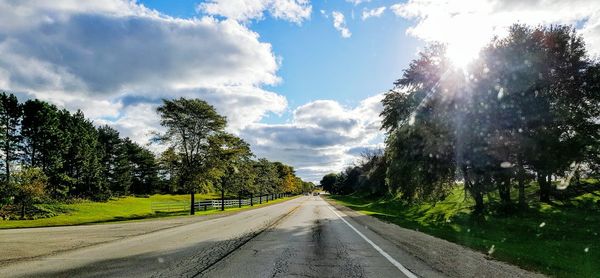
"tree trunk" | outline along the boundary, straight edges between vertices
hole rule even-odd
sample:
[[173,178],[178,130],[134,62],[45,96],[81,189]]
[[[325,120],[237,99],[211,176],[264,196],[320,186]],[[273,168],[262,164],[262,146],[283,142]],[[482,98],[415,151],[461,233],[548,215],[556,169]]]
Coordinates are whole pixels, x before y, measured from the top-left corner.
[[241,192],[238,192],[238,207],[241,208],[242,206],[242,201]]
[[262,193],[260,193],[259,200],[259,204],[262,204]]
[[523,210],[527,207],[525,195],[525,174],[524,169],[521,163],[520,163],[517,174],[519,201],[519,206],[521,210]]
[[25,202],[22,202],[21,205],[21,218],[22,220],[25,219],[25,206],[26,208]]
[[542,202],[546,202],[546,203],[550,202],[550,187],[548,181],[548,177],[544,174],[542,174],[538,173],[537,178],[540,190],[540,201]]
[[506,175],[503,175],[498,182],[498,185],[499,195],[501,199],[502,205],[505,209],[509,208],[511,205],[510,186],[511,188],[510,180],[510,176]]
[[250,194],[250,206],[253,206],[253,194]]
[[193,189],[190,193],[191,202],[190,209],[190,215],[194,215],[195,213],[195,193]]
[[[10,152],[9,147],[10,149],[8,142],[7,144],[6,142],[5,151],[5,158],[6,176],[6,181],[8,182],[10,178],[10,156],[9,154]],[[6,137],[7,143],[8,141],[8,136]]]
[[475,201],[475,205],[473,210],[474,214],[480,214],[484,211],[484,207],[483,196],[481,188],[481,184],[479,180],[475,174],[476,178],[472,181],[465,165],[461,169],[463,173],[464,183],[465,188],[469,193]]
[[224,211],[224,190],[221,190],[221,211]]

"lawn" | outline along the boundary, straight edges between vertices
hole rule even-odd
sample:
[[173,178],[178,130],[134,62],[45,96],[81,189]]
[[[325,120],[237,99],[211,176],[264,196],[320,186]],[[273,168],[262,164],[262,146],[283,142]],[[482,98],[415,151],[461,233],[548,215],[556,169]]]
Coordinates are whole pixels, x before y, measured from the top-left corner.
[[[504,261],[556,277],[600,277],[600,196],[600,190],[582,194],[568,201],[555,203],[551,205],[531,201],[529,210],[508,216],[489,212],[483,216],[476,217],[470,214],[472,203],[461,188],[457,187],[445,200],[436,203],[406,204],[399,200],[387,198],[379,199],[371,199],[358,196],[330,196],[337,202],[353,209],[401,226],[419,231],[460,244],[485,253],[490,253],[493,258]],[[527,189],[532,195],[530,199],[535,197],[534,186]],[[494,196],[488,196],[488,200],[494,200]]]
[[[156,213],[151,210],[151,202],[189,202],[189,195],[164,195],[156,194],[146,198],[142,197],[125,197],[112,199],[106,202],[79,201],[69,204],[46,204],[42,206],[51,211],[57,212],[56,216],[31,220],[0,220],[0,229],[7,228],[20,228],[75,225],[97,223],[163,217],[187,215],[190,211],[169,212],[171,213],[160,212]],[[215,194],[195,194],[195,200],[216,199],[221,197]],[[197,211],[196,215],[219,213],[219,210],[210,210],[208,211]],[[270,205],[290,198],[284,198],[268,202]],[[226,211],[231,211],[240,210],[239,208],[230,208]],[[240,209],[245,209],[249,207],[244,207]]]

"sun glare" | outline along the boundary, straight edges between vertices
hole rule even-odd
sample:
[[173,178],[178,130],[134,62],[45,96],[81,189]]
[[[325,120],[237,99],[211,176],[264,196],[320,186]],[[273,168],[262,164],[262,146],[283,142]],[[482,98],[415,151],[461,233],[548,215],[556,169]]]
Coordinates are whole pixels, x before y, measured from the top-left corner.
[[452,44],[448,44],[447,52],[446,54],[450,60],[456,67],[466,70],[467,66],[473,61],[477,58],[478,54],[479,47],[463,43],[459,44],[456,43]]

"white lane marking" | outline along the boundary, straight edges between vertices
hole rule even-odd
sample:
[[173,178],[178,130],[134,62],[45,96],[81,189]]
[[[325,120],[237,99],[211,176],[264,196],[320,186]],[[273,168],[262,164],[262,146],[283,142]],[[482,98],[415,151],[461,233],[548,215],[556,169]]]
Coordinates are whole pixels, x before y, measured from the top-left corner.
[[400,263],[397,261],[386,252],[368,238],[353,226],[346,220],[341,216],[329,205],[328,204],[328,208],[346,224],[353,230],[368,243],[377,251],[391,263],[395,266],[404,274],[408,277],[411,278],[417,278],[417,276],[407,269]]

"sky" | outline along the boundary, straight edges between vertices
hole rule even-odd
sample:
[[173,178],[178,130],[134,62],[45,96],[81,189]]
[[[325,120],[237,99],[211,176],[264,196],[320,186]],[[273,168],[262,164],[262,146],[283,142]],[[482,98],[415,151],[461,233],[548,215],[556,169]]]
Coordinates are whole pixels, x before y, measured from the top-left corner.
[[[582,35],[592,56],[600,55],[600,1],[584,0],[449,0],[445,1],[425,0],[190,0],[85,0],[24,0],[20,1],[0,0],[0,89],[14,93],[22,100],[39,98],[73,111],[80,109],[98,125],[108,124],[139,143],[148,145],[152,132],[162,131],[155,110],[163,98],[201,98],[215,106],[229,121],[228,130],[250,142],[254,155],[291,164],[302,178],[317,182],[326,173],[339,170],[355,162],[363,150],[381,147],[384,137],[380,129],[381,98],[421,49],[433,40],[447,43],[450,57],[458,67],[477,57],[478,50],[494,36],[503,36],[511,24],[571,24]],[[161,146],[149,145],[151,149],[159,151]]]

